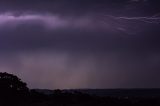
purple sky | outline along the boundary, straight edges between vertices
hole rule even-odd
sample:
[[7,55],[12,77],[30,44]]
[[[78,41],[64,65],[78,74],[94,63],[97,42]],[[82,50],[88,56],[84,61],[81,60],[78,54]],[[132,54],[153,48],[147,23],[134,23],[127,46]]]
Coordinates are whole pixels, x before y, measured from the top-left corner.
[[0,71],[12,73],[18,76],[27,83],[30,88],[41,88],[54,89],[58,88],[62,89],[81,88],[160,88],[160,64],[160,36],[159,38],[160,32],[159,30],[160,26],[160,9],[158,0],[91,0],[67,0],[53,0],[55,1],[45,0],[21,1],[19,0],[11,1],[2,0],[0,3]]

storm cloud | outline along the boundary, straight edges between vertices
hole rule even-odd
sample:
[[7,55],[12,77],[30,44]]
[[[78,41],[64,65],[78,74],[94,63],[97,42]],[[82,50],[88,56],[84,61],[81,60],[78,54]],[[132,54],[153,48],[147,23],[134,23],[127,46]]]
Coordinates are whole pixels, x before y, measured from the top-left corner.
[[[41,0],[27,1],[22,2],[17,0],[13,1],[4,1],[2,0],[0,4],[0,71],[4,72],[4,71],[12,73],[17,75],[25,81],[27,82],[30,88],[45,88],[54,89],[59,88],[63,89],[76,88],[145,88],[145,87],[149,88],[160,87],[159,81],[160,81],[159,75],[160,65],[159,67],[160,59],[160,46],[159,39],[160,41],[159,33],[160,35],[159,26],[159,12],[158,1],[144,0],[107,0],[95,0],[91,1],[87,0],[68,1],[64,0],[46,1]],[[140,20],[145,17],[150,20]],[[153,17],[157,19],[152,20]]]

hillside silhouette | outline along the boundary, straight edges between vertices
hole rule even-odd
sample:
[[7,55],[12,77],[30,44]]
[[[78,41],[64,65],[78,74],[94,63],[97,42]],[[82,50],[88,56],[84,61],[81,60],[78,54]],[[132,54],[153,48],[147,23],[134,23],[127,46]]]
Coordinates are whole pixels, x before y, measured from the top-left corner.
[[53,93],[49,94],[46,94],[37,90],[32,89],[32,90],[28,88],[26,83],[22,81],[21,80],[21,79],[16,76],[15,75],[4,72],[3,74],[1,71],[0,76],[0,106],[122,106],[160,106],[160,97],[158,96],[154,96],[144,97],[136,95],[132,96],[101,96],[93,95],[78,91],[72,91],[59,90],[59,89],[51,91]]

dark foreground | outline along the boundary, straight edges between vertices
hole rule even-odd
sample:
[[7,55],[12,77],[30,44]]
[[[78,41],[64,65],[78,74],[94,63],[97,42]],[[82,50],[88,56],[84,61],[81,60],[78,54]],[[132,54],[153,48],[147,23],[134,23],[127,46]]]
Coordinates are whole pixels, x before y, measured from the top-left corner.
[[[47,95],[43,93],[40,93],[36,90],[30,90],[28,94],[22,95],[10,95],[3,97],[0,98],[1,104],[0,106],[160,106],[160,96],[138,96],[140,95],[134,96],[124,96],[120,95],[108,96],[102,96],[92,95],[84,93],[82,93],[79,91],[71,91],[73,92],[68,91],[54,90],[52,94],[49,94]],[[128,90],[127,92],[129,92]]]
[[160,89],[112,89],[108,90],[102,89],[97,90],[99,89],[92,90],[94,89],[74,90],[53,90],[55,91],[49,90],[31,90],[28,88],[26,83],[22,81],[17,76],[7,73],[0,73],[0,106],[160,106]]

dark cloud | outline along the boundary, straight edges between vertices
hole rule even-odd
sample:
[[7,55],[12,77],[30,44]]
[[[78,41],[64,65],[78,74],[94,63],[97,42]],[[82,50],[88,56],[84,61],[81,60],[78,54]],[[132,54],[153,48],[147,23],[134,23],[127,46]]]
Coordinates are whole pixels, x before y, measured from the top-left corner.
[[157,5],[158,1],[153,1],[147,0],[145,3],[139,2],[134,3],[129,0],[95,0],[90,1],[82,0],[74,1],[76,0],[65,1],[67,0],[43,1],[36,0],[30,1],[2,1],[0,3],[1,14],[0,15],[0,70],[10,72],[16,74],[26,81],[31,88],[122,88],[129,87],[133,88],[140,87],[160,87],[159,82],[159,69],[160,55],[159,19],[153,20],[148,20],[136,19],[141,17],[151,18],[154,14],[157,18],[159,8]]
[[[10,10],[16,12],[17,12],[17,14],[25,12],[23,11],[32,12],[50,12],[62,15],[68,15],[79,16],[83,14],[89,14],[98,12],[102,13],[107,12],[108,14],[112,14],[117,15],[115,14],[122,15],[122,14],[129,15],[134,15],[147,14],[147,15],[152,13],[153,15],[156,11],[157,13],[160,9],[158,3],[159,5],[159,0],[148,0],[147,2],[143,2],[143,0],[139,0],[142,2],[134,3],[130,2],[130,0],[88,0],[67,0],[69,1],[63,0],[22,0],[24,1],[16,0],[1,0],[0,2],[0,6],[1,12]],[[130,9],[128,10],[126,8]],[[136,11],[137,10],[139,11]],[[125,14],[126,13],[128,14]]]

